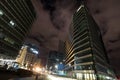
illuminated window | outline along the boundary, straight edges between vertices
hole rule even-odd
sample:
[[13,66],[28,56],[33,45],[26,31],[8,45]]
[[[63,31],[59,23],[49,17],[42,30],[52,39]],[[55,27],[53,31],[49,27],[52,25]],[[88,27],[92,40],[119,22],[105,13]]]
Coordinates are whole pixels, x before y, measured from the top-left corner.
[[11,20],[9,23],[13,26],[16,24]]
[[14,44],[14,42],[11,38],[7,37],[6,36],[4,40],[12,44]]
[[1,9],[0,11],[0,16],[2,16],[3,15],[3,11]]

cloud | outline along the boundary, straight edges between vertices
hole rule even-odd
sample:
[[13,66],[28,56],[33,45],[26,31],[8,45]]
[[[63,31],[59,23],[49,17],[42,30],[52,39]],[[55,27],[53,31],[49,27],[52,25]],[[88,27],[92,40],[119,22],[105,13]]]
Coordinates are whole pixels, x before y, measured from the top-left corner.
[[54,50],[56,51],[58,50],[59,40],[65,40],[68,33],[68,29],[71,22],[72,17],[72,13],[76,10],[73,10],[78,6],[77,2],[72,2],[75,0],[66,0],[68,1],[60,0],[32,0],[32,2],[36,12],[36,18],[34,22],[30,31],[30,33],[26,39],[25,42],[29,42],[37,45],[38,47],[39,45],[40,52],[40,56],[42,59],[43,60],[47,57],[47,53],[48,54],[50,50]]
[[78,5],[77,1],[78,2],[82,0],[66,0],[68,1],[60,0],[32,0],[36,13],[37,16],[35,21],[34,22],[32,26],[32,28],[28,37],[29,38],[33,39],[37,41],[44,46],[48,48],[53,50],[54,47],[56,51],[57,49],[57,48],[59,40],[65,40],[66,36],[67,36],[69,27],[72,19],[72,14],[74,13],[75,9]]
[[[72,16],[72,15],[77,8],[80,4],[81,3],[79,3],[81,0],[32,0],[37,16],[35,21],[30,32],[29,37],[30,39],[34,39],[34,41],[39,42],[40,47],[43,48],[51,50],[57,50],[59,40],[65,40],[68,33],[68,30],[71,22]],[[115,64],[113,63],[116,62],[119,64],[120,64],[117,60],[119,60],[120,52],[115,52],[120,48],[119,44],[120,40],[120,19],[119,13],[120,15],[119,7],[120,9],[120,0],[86,0],[86,3],[90,12],[99,26],[100,29],[102,34],[103,39],[111,64]],[[116,70],[118,69],[114,67]],[[78,2],[76,1],[80,1]],[[44,51],[43,52],[44,54]],[[117,67],[119,66],[120,67],[119,65]]]

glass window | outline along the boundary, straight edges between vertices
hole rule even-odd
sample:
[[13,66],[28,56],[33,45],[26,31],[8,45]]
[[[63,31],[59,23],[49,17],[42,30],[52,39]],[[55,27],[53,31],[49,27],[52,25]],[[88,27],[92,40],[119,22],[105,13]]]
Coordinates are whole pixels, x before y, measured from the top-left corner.
[[81,26],[79,27],[78,25],[78,30],[77,28],[74,32],[75,37],[74,35],[75,38],[78,34],[79,36],[85,32],[86,29],[87,31],[86,25],[87,24]]
[[81,35],[79,35],[75,37],[73,41],[76,42],[77,42],[86,37],[87,35],[88,37],[88,33],[86,32],[85,32]]
[[93,65],[79,65],[75,66],[75,69],[78,70],[93,70]]
[[0,39],[4,39],[5,35],[1,30],[0,33]]
[[82,56],[87,55],[91,53],[91,49],[89,49],[82,52],[83,53],[75,54],[75,56],[80,56],[78,57]]
[[74,49],[76,53],[77,52],[79,51],[90,47],[89,42],[87,42],[85,43],[76,45],[79,46]]
[[92,61],[92,57],[86,57],[88,58],[84,58],[80,59],[82,58],[76,60],[76,62],[75,60],[76,64],[88,62]]
[[0,11],[0,16],[2,16],[3,15],[3,11],[1,9]]
[[14,44],[14,42],[11,38],[7,37],[6,36],[4,40],[12,44]]
[[3,39],[4,38],[4,34],[2,33],[0,33],[0,39]]
[[97,71],[101,71],[102,72],[107,73],[107,68],[100,66],[102,65],[96,64]]
[[85,38],[83,39],[82,39],[77,42],[76,43],[74,46],[75,47],[81,46],[83,44],[87,43],[89,40],[89,38]]

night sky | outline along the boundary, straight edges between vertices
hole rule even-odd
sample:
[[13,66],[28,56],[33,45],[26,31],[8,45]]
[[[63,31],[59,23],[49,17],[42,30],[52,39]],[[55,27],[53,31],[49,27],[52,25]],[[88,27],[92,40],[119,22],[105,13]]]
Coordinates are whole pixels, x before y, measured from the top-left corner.
[[[28,37],[26,40],[27,41],[31,42],[38,45],[40,49],[40,56],[44,58],[43,62],[45,59],[45,57],[47,57],[49,51],[52,50],[58,50],[58,44],[59,40],[65,40],[68,33],[68,29],[70,25],[72,19],[72,15],[78,7],[80,2],[80,0],[32,0],[36,13],[36,18],[32,26],[32,28]],[[116,69],[119,73],[120,71],[120,64],[119,59],[120,61],[120,0],[87,0],[86,3],[87,6],[90,12],[97,23],[98,24],[101,31],[104,43],[111,63],[115,70]]]

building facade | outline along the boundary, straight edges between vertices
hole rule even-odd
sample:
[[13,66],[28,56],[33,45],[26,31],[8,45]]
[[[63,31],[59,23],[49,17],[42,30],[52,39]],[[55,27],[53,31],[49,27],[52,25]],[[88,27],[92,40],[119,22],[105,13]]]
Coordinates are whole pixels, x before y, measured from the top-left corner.
[[15,58],[18,54],[18,52],[22,45],[22,43],[24,39],[28,33],[33,22],[35,18],[35,13],[34,9],[30,0],[0,0],[0,57],[3,58],[7,58],[11,59]]
[[66,42],[66,55],[65,59],[66,63],[65,71],[68,73],[66,74],[72,76],[80,80],[114,80],[116,79],[114,73],[111,68],[109,64],[109,63],[102,39],[100,31],[96,23],[92,17],[89,13],[87,9],[84,5],[81,5],[78,10],[77,10],[73,16],[73,20],[72,25],[70,29],[70,32],[68,40]]
[[50,50],[49,55],[47,59],[47,62],[46,67],[48,71],[51,71],[59,74],[59,71],[62,71],[64,67],[64,61],[63,63],[64,55],[64,54],[57,51],[51,51]]
[[34,67],[39,66],[40,68],[41,64],[40,66],[41,62],[39,55],[39,49],[38,51],[37,47],[32,46],[28,45],[23,45],[20,51],[19,50],[19,54],[16,59],[16,62],[20,64],[18,65],[22,68],[29,69],[27,70],[32,70]]

